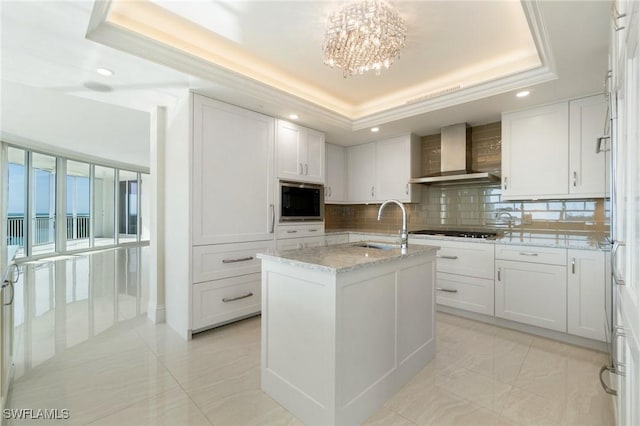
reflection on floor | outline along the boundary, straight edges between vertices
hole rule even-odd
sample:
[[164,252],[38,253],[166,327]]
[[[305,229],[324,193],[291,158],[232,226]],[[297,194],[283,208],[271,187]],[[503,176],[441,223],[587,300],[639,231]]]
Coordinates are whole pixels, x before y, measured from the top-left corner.
[[[16,381],[11,402],[12,408],[69,408],[71,418],[54,424],[129,425],[300,425],[299,421],[260,390],[260,318],[256,317],[196,335],[192,341],[186,342],[164,324],[155,326],[144,317],[146,290],[140,275],[130,270],[134,254],[113,250],[91,256],[58,261],[53,265],[32,265],[34,280],[22,297],[25,320],[21,326],[22,354],[16,358],[21,373]],[[597,371],[606,359],[604,354],[444,314],[437,314],[437,358],[366,422],[381,425],[501,425],[524,424],[549,425],[613,425],[612,400],[600,389]],[[128,259],[129,266],[118,267]],[[23,420],[8,424],[27,424]]]

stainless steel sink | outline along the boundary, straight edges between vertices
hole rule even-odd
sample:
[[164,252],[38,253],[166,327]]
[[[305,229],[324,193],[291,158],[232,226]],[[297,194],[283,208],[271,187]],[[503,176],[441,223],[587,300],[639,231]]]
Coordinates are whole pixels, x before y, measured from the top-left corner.
[[381,243],[371,242],[362,242],[352,245],[355,247],[369,248],[373,249],[386,250],[396,249],[400,247],[398,245]]

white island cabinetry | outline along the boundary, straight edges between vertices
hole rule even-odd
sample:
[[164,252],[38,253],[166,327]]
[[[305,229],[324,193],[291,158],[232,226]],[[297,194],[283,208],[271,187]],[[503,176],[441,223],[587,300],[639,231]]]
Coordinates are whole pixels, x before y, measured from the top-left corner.
[[[361,423],[373,413],[403,385],[429,362],[435,354],[434,299],[435,247],[409,246],[409,254],[401,254],[400,249],[386,250],[349,246],[315,248],[262,256],[262,389],[306,424],[348,425]],[[336,261],[342,266],[327,266]]]

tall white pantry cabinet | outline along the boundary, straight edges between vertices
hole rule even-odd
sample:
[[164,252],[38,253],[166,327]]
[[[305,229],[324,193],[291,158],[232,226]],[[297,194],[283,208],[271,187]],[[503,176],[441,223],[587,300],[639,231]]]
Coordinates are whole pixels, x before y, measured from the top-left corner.
[[239,318],[259,313],[261,306],[260,262],[256,257],[257,253],[275,246],[274,158],[275,118],[227,104],[196,94],[191,94],[169,119],[166,149],[166,205],[165,210],[166,256],[171,258],[165,265],[167,323],[187,339],[192,333]]

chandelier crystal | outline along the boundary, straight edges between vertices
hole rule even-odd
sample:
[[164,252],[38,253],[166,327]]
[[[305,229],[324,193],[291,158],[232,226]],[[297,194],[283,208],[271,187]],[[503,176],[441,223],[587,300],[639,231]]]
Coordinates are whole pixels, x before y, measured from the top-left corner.
[[406,30],[404,21],[390,5],[381,0],[365,0],[355,3],[349,4],[334,12],[329,18],[323,46],[325,65],[342,69],[343,77],[358,74],[363,74],[368,71],[375,70],[378,76],[382,68],[388,69],[392,64],[405,44]]

